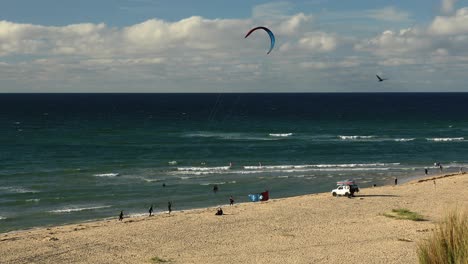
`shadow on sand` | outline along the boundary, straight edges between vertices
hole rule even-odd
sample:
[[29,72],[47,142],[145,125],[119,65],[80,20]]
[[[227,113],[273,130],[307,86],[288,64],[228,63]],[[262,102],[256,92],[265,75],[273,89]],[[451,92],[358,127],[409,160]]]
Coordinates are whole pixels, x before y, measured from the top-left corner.
[[386,195],[382,194],[384,195],[356,195],[355,198],[368,197],[401,197],[397,195]]

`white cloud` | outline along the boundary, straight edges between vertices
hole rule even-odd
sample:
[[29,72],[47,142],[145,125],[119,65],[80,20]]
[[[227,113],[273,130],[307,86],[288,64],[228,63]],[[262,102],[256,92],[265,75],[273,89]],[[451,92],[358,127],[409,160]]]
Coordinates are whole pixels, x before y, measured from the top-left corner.
[[468,33],[468,8],[467,7],[457,10],[454,16],[437,16],[432,23],[429,28],[429,33],[436,35],[449,35],[464,34]]
[[310,32],[312,33],[307,33],[304,37],[300,38],[298,42],[299,47],[303,48],[304,49],[313,51],[318,52],[329,52],[335,50],[337,46],[338,45],[336,36],[322,32]]
[[284,35],[292,35],[299,31],[300,28],[313,20],[312,16],[303,14],[304,13],[300,13],[290,17],[290,18],[280,23],[278,27],[274,29],[277,32]]
[[420,51],[418,52],[424,51],[430,48],[431,43],[418,29],[414,28],[409,28],[407,29],[403,29],[398,32],[393,31],[389,30],[385,31],[378,36],[365,41],[363,41],[355,45],[355,49],[359,51],[368,51],[374,54],[382,56],[388,56],[401,55],[405,54]]
[[299,67],[306,69],[324,70],[327,69],[347,68],[356,67],[360,65],[361,64],[358,59],[358,58],[354,57],[350,57],[342,60],[336,61],[308,61],[299,63]]
[[458,0],[442,0],[441,11],[446,14],[452,13],[454,10],[454,6],[457,1]]
[[[293,86],[299,91],[307,90],[311,83],[316,87],[345,91],[350,88],[342,81],[351,78],[361,84],[370,77],[359,72],[370,72],[376,69],[401,68],[404,72],[412,67],[436,74],[448,64],[455,63],[460,70],[467,68],[468,48],[468,8],[462,8],[451,15],[435,17],[431,23],[398,30],[382,30],[380,34],[365,38],[353,35],[353,27],[340,28],[339,24],[334,24],[333,32],[316,23],[315,16],[302,13],[287,15],[292,5],[286,2],[279,2],[253,8],[254,17],[246,19],[211,19],[195,16],[175,21],[169,21],[155,18],[125,27],[110,27],[105,24],[84,23],[65,26],[46,26],[0,21],[0,80],[11,82],[18,87],[35,87],[39,89],[71,89],[85,87],[79,91],[93,91],[97,87],[111,87],[112,91],[128,91],[129,86],[138,91],[160,92],[185,91],[260,91],[280,91]],[[391,7],[381,9],[362,11],[358,14],[366,19],[393,22],[410,21],[410,13]],[[266,55],[270,43],[266,32],[257,32],[245,40],[244,35],[250,28],[260,25],[269,26],[276,35],[277,45],[270,55]],[[374,23],[380,25],[390,23]]]
[[416,64],[417,62],[418,61],[413,58],[389,58],[382,61],[379,61],[378,64],[384,66],[396,66],[407,65]]

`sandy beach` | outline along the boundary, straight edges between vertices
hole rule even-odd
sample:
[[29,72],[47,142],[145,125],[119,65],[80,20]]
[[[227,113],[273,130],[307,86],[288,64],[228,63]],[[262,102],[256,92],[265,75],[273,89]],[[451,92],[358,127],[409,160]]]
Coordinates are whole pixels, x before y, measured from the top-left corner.
[[[430,177],[395,186],[364,188],[355,198],[333,197],[329,192],[282,199],[272,199],[266,202],[238,204],[223,207],[225,215],[215,216],[216,208],[210,208],[161,214],[151,217],[124,218],[120,223],[117,219],[0,234],[0,263],[196,263],[417,263],[417,242],[425,238],[445,212],[452,209],[468,210],[468,173]],[[426,221],[397,220],[382,215],[398,208],[405,208],[423,215]]]

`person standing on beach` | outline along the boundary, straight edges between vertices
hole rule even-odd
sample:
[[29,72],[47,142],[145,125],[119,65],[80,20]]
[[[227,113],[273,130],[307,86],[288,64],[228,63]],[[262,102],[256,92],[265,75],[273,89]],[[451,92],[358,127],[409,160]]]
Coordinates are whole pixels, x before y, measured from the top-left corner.
[[428,170],[429,169],[425,168],[425,175],[428,175]]
[[442,164],[439,164],[440,173],[441,171],[442,173],[443,169]]
[[149,210],[149,216],[152,216],[153,210],[153,206],[152,204]]
[[168,211],[170,215],[172,211],[172,204],[170,200],[168,203]]
[[230,207],[231,206],[234,204],[234,200],[232,196],[231,195],[229,199],[230,203]]
[[123,219],[123,214],[124,216],[123,211],[121,211],[119,215],[119,221],[122,221]]
[[394,184],[397,185],[398,179],[396,178],[395,177]]

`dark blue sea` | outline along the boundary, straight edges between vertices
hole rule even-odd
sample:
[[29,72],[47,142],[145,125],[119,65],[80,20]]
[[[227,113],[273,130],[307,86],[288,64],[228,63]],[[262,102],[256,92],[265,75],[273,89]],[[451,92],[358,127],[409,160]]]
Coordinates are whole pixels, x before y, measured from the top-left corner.
[[[123,210],[127,216],[145,214],[151,205],[159,212],[167,211],[167,201],[172,201],[174,211],[227,204],[232,194],[236,202],[248,202],[248,194],[269,190],[272,198],[286,197],[330,191],[339,180],[354,179],[363,187],[393,183],[395,176],[402,182],[424,175],[424,168],[429,168],[429,174],[440,173],[432,164],[440,161],[445,172],[468,166],[468,93],[368,93],[330,94],[323,93],[287,94],[0,94],[0,232],[115,217]],[[212,190],[215,184],[220,188],[216,194]]]

